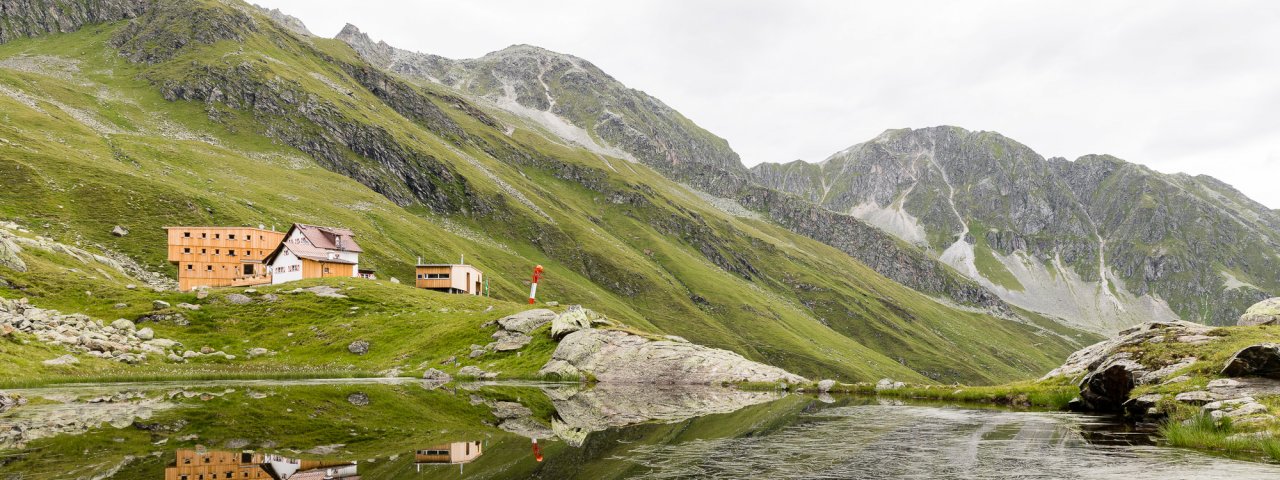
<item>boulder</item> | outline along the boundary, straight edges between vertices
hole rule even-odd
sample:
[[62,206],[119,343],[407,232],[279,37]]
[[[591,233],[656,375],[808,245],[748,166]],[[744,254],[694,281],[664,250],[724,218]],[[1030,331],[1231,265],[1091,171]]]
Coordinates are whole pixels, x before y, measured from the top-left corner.
[[887,378],[880,379],[874,387],[876,391],[889,390],[894,390],[906,387],[904,382],[896,382],[891,379]]
[[129,235],[129,230],[119,225],[115,225],[111,231],[111,234],[117,237],[123,237]]
[[1130,415],[1141,416],[1150,415],[1164,396],[1160,394],[1146,394],[1128,400],[1123,403],[1124,411]]
[[126,319],[117,319],[109,325],[119,331],[125,332],[132,331],[136,329],[134,322]]
[[836,384],[835,380],[825,379],[821,381],[817,385],[819,393],[826,393],[830,391]]
[[486,352],[485,350],[481,349],[476,349],[471,351],[468,357],[473,359],[481,356],[485,354]]
[[17,272],[25,272],[27,269],[25,262],[19,254],[23,250],[6,236],[0,235],[0,266],[6,267]]
[[533,340],[531,336],[521,333],[517,333],[504,330],[500,330],[492,336],[496,340],[487,347],[495,351],[511,351],[520,349],[527,345]]
[[362,392],[351,393],[347,398],[347,401],[353,405],[360,407],[368,406],[370,402],[368,395]]
[[252,358],[271,355],[272,353],[271,351],[265,348],[258,347],[256,348],[252,348],[247,351],[248,358]]
[[487,372],[475,366],[466,366],[459,370],[458,375],[464,377],[468,377],[478,379],[483,379],[487,380],[496,378],[499,374],[492,372]]
[[656,341],[622,331],[587,329],[570,333],[562,339],[547,364],[539,371],[539,375],[566,378],[579,378],[589,373],[602,383],[630,384],[715,385],[724,383],[759,382],[800,384],[807,383],[806,379],[781,369],[749,360],[733,352],[694,344],[661,340]]
[[1255,304],[1246,310],[1246,312],[1237,320],[1237,326],[1271,325],[1280,325],[1280,297],[1274,297]]
[[75,356],[68,354],[56,358],[43,361],[42,363],[45,365],[52,366],[67,365],[78,364],[79,360]]
[[554,320],[557,316],[554,311],[547,309],[534,309],[517,313],[497,320],[498,325],[504,330],[525,334],[528,334],[539,327]]
[[390,277],[390,279],[389,281],[394,284],[399,284],[401,283],[398,279],[394,277]]
[[140,340],[146,341],[154,339],[154,331],[150,327],[146,328],[143,328],[136,331],[135,336]]
[[193,304],[187,303],[181,303],[177,304],[177,308],[189,310],[194,311],[200,310],[200,305]]
[[228,294],[225,298],[226,302],[235,305],[246,305],[252,303],[252,299],[245,295],[237,293]]
[[600,317],[598,314],[579,305],[574,305],[569,307],[565,312],[555,317],[552,322],[551,333],[553,339],[560,340],[571,333],[592,328],[592,320]]
[[423,373],[422,378],[424,380],[435,383],[447,383],[452,381],[452,376],[445,372],[434,368],[430,368]]
[[153,310],[161,310],[171,308],[171,304],[165,301],[161,300],[154,300],[153,303]]
[[1203,405],[1212,402],[1215,398],[1213,394],[1207,391],[1201,390],[1197,390],[1193,391],[1190,391],[1178,393],[1175,397],[1175,401],[1192,405]]
[[1137,375],[1145,373],[1145,369],[1138,363],[1129,359],[1117,356],[1106,361],[1086,376],[1080,384],[1080,397],[1085,406],[1091,411],[1106,412],[1119,412],[1129,397],[1129,393],[1135,388]]
[[348,345],[348,351],[353,354],[359,355],[363,355],[369,352],[370,344],[367,340],[358,340],[353,342]]
[[1233,377],[1261,377],[1275,379],[1280,379],[1280,344],[1267,343],[1246,347],[1235,354],[1226,364],[1221,372],[1222,376]]

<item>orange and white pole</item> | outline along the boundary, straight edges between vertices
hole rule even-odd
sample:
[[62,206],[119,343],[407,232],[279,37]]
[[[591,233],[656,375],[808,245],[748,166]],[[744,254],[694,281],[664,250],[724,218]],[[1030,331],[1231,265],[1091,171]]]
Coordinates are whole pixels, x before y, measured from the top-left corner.
[[537,265],[534,270],[532,281],[530,294],[529,299],[529,304],[536,304],[536,292],[538,283],[543,271],[543,267],[541,265]]

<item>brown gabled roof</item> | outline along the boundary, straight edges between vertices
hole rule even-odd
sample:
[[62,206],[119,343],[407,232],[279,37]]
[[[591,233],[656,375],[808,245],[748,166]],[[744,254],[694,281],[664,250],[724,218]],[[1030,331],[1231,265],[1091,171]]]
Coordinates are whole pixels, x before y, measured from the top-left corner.
[[299,258],[329,263],[344,264],[355,264],[355,262],[329,257],[330,250],[322,249],[303,244],[292,244],[287,242],[283,242],[274,250],[264,258],[262,262],[269,265],[274,263],[275,258],[282,252],[287,249]]
[[300,224],[295,224],[291,230],[295,229],[301,232],[313,246],[324,249],[357,252],[362,252],[361,248],[355,241],[353,232],[348,229]]

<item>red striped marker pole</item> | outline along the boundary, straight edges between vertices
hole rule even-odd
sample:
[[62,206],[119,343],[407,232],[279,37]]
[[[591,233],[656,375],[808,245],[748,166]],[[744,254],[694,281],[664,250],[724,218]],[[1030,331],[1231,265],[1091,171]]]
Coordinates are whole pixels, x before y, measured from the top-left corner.
[[529,299],[529,304],[536,304],[536,292],[538,283],[540,278],[543,271],[543,267],[541,265],[537,265],[534,270],[532,281],[531,289]]

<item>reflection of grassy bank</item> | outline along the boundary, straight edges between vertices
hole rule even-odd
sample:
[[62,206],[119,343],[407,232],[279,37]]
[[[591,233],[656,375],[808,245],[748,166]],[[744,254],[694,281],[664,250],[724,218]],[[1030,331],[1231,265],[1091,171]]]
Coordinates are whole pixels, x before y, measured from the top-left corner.
[[[867,383],[842,384],[838,383],[828,392],[860,395],[871,395],[895,398],[992,404],[1009,406],[1038,407],[1063,410],[1072,399],[1076,397],[1078,390],[1073,384],[1051,382],[1021,382],[992,386],[908,385],[900,388],[877,390],[876,385]],[[773,383],[744,383],[737,385],[740,389],[754,391],[768,391],[777,389],[780,385]],[[816,383],[797,387],[798,391],[815,392],[819,389]]]

